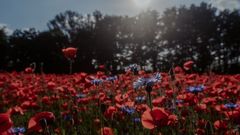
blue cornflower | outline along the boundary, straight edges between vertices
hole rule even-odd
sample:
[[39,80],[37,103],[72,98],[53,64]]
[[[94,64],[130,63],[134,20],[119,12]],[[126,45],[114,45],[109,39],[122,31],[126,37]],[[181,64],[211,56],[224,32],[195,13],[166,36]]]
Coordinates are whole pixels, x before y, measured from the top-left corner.
[[144,102],[146,98],[144,97],[146,96],[139,96],[135,98],[135,101],[138,102]]
[[118,77],[116,76],[111,76],[113,77],[108,77],[107,76],[106,81],[112,81],[112,82],[118,79]]
[[69,121],[73,119],[72,115],[65,115],[64,118],[64,120]]
[[175,100],[176,104],[183,103],[185,101],[181,100],[176,100],[176,102]]
[[160,73],[156,73],[154,77],[158,82],[162,77]]
[[237,104],[232,103],[228,103],[223,106],[230,109],[234,109],[240,106]]
[[156,74],[150,78],[146,78],[146,80],[145,85],[149,86],[153,86],[154,84],[155,83],[159,81],[160,81],[161,77],[161,75],[162,74],[158,73]]
[[135,82],[133,83],[133,87],[134,89],[138,89],[143,86],[145,86],[152,87],[154,84],[155,83],[159,81],[160,81],[161,77],[160,73],[158,73],[153,76],[149,78],[140,78]]
[[132,120],[133,122],[137,123],[141,122],[141,118],[133,118]]
[[131,107],[130,107],[125,106],[121,108],[123,112],[128,113],[126,114],[132,115],[135,111],[135,109]]
[[85,98],[86,96],[86,94],[77,94],[76,97],[79,98]]
[[103,83],[103,80],[101,79],[95,79],[90,82],[95,85],[99,85],[99,84]]
[[24,127],[17,127],[9,129],[11,130],[11,133],[16,134],[22,133],[22,134],[26,132],[26,128]]
[[138,89],[143,86],[144,86],[145,82],[145,79],[143,78],[137,78],[139,79],[135,82],[133,82],[133,87],[134,89]]
[[203,91],[205,87],[203,85],[199,85],[197,86],[191,86],[187,88],[188,93],[189,92],[196,93]]
[[125,66],[125,71],[129,71],[129,70],[133,72],[139,71],[140,70],[140,66],[136,64],[132,64],[130,65],[126,67]]

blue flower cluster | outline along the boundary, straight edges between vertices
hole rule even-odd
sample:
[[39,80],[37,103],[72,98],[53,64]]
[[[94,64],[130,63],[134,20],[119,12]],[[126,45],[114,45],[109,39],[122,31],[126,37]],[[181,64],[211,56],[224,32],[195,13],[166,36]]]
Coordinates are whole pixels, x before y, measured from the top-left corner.
[[240,106],[237,104],[232,103],[228,103],[223,106],[230,109],[234,109]]
[[113,77],[108,77],[105,79],[95,79],[90,82],[95,85],[99,85],[105,81],[111,81],[112,82],[118,79],[118,77],[116,76],[111,76]]
[[150,86],[150,87],[154,85],[154,83],[155,83],[161,80],[161,75],[162,74],[158,73],[153,76],[149,78],[140,78],[135,82],[133,83],[133,87],[134,89],[138,89],[143,86]]
[[104,80],[108,81],[112,81],[112,82],[118,79],[118,77],[116,76],[111,76],[113,77],[108,77]]
[[191,86],[187,88],[187,91],[190,92],[195,93],[202,92],[203,91],[205,87],[203,85],[200,85],[196,86]]
[[139,96],[135,98],[135,101],[139,103],[144,102],[146,100],[145,96]]
[[77,94],[76,97],[79,98],[85,98],[86,96],[86,94]]
[[141,118],[133,118],[132,120],[133,122],[137,123],[141,122]]
[[125,106],[121,108],[123,112],[128,113],[126,114],[132,115],[135,111],[135,109],[131,107],[130,107]]
[[68,115],[70,114],[64,116],[64,120],[69,121],[73,119],[72,115]]
[[101,79],[95,79],[90,82],[95,85],[99,85],[99,84],[103,83],[103,80]]
[[176,104],[180,104],[184,102],[183,100],[178,100],[178,98],[175,102]]
[[20,134],[22,134],[26,132],[26,128],[22,127],[14,127],[16,128],[12,128],[10,129],[11,133],[16,134],[22,133]]
[[125,66],[125,71],[130,71],[135,72],[140,70],[140,66],[136,64],[132,64],[130,65],[126,67]]

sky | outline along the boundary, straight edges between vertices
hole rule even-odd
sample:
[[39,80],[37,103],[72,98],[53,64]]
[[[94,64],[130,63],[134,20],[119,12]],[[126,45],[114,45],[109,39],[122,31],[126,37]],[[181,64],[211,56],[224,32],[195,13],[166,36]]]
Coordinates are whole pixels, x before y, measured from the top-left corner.
[[188,6],[192,4],[198,5],[202,2],[211,3],[215,6],[222,10],[226,8],[233,9],[240,9],[240,0],[0,0],[0,27],[5,26],[8,28],[8,32],[11,33],[15,29],[24,29],[28,28],[33,27],[39,30],[47,30],[47,25],[48,21],[53,19],[58,14],[67,10],[70,10],[78,12],[82,14],[92,13],[93,11],[98,10],[104,14],[113,15],[124,15],[133,16],[147,9],[152,9],[162,12],[167,8],[175,6],[179,6],[184,5]]

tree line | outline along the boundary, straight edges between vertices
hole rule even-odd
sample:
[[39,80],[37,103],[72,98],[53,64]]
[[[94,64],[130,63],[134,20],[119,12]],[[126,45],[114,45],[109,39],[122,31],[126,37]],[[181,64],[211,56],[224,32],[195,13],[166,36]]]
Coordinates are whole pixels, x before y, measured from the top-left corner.
[[47,73],[68,73],[68,62],[62,53],[62,48],[70,47],[74,47],[78,48],[77,57],[74,62],[73,67],[74,72],[84,71],[87,72],[96,72],[98,65],[105,65],[105,68],[115,73],[123,71],[125,66],[135,63],[148,70],[155,71],[168,71],[172,66],[181,65],[188,60],[193,60],[195,64],[194,70],[200,72],[212,71],[220,73],[240,73],[240,12],[237,10],[232,11],[228,10],[220,11],[210,5],[202,2],[199,6],[193,5],[186,7],[185,6],[168,8],[161,14],[155,10],[149,10],[142,12],[135,16],[131,17],[128,16],[104,15],[99,11],[95,11],[91,14],[84,15],[73,11],[66,11],[57,15],[47,23],[48,30],[44,31],[39,31],[34,28],[23,30],[16,30],[10,35],[6,35],[4,27],[0,31],[0,71],[22,71],[33,63],[37,64],[36,73],[42,70]]

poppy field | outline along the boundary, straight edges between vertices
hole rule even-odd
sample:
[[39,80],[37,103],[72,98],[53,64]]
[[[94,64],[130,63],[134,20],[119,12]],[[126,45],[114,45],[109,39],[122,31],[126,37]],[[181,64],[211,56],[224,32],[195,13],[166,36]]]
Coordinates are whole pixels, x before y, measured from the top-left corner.
[[178,135],[195,134],[199,135],[214,134],[234,135],[239,134],[240,122],[240,75],[219,75],[211,73],[199,74],[190,72],[193,61],[184,63],[184,68],[178,66],[171,69],[171,73],[159,72],[149,73],[139,69],[137,65],[131,65],[126,68],[126,72],[114,76],[104,71],[99,71],[95,74],[77,73],[70,75],[40,74],[36,74],[32,72],[31,68],[27,68],[24,72],[0,73],[0,134],[3,135],[41,134],[46,135],[92,135],[98,134],[105,135],[159,135],[174,134]]

